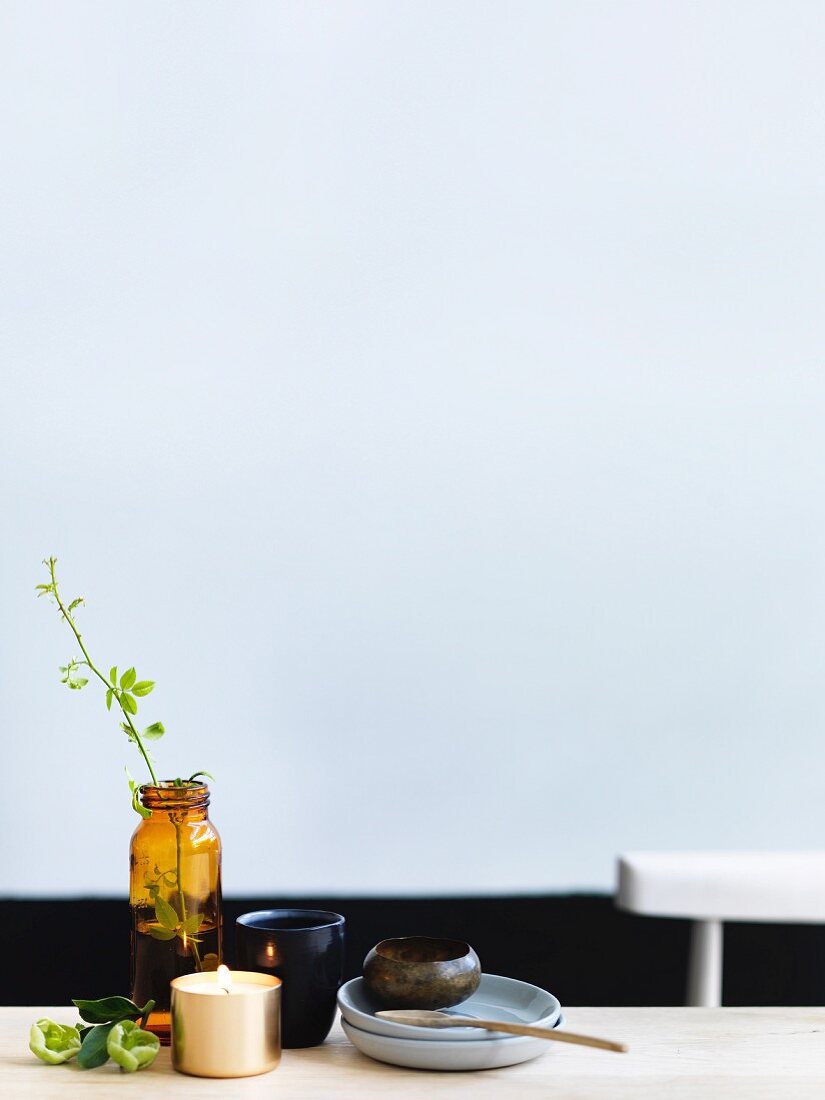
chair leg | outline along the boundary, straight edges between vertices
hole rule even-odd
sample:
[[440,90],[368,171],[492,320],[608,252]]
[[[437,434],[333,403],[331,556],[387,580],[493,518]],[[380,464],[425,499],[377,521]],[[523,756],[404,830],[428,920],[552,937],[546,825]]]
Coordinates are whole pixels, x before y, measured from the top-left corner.
[[717,920],[693,922],[691,933],[688,980],[687,1001],[688,1006],[709,1007],[717,1007],[721,1006],[722,980],[723,933],[722,922]]

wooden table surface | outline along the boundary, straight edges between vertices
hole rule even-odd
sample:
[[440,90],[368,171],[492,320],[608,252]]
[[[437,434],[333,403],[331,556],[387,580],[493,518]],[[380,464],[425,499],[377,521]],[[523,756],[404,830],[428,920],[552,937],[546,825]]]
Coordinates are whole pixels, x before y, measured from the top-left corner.
[[626,1041],[631,1051],[624,1055],[552,1043],[540,1058],[512,1067],[468,1073],[440,1073],[402,1069],[374,1062],[357,1052],[346,1040],[338,1022],[323,1047],[285,1052],[278,1070],[256,1078],[216,1080],[183,1076],[172,1071],[168,1049],[162,1050],[151,1069],[126,1075],[110,1064],[92,1071],[82,1071],[74,1064],[48,1067],[28,1052],[28,1029],[43,1014],[65,1023],[75,1022],[74,1010],[62,1008],[0,1008],[0,1096],[18,1099],[84,1096],[92,1100],[151,1096],[153,1100],[178,1097],[239,1098],[279,1097],[288,1100],[356,1100],[373,1097],[415,1097],[437,1100],[443,1097],[564,1098],[571,1100],[620,1100],[702,1098],[717,1100],[823,1100],[825,1096],[825,1008],[564,1008],[568,1029]]

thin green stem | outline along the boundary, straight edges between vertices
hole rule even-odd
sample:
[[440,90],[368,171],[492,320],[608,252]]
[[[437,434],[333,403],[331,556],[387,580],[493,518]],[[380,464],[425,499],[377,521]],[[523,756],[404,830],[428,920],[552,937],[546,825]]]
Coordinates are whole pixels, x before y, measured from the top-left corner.
[[50,571],[52,586],[52,590],[62,615],[70,627],[83,653],[87,666],[100,680],[108,690],[113,690],[119,706],[130,729],[134,740],[149,770],[153,785],[158,786],[158,780],[148,753],[140,735],[133,723],[130,714],[125,710],[118,694],[114,691],[114,687],[93,663],[79,631],[70,613],[64,604],[59,593],[58,584],[55,573],[55,558],[50,558],[47,563]]
[[[182,842],[180,826],[180,822],[173,822],[176,834],[176,865],[177,883],[181,921],[185,923],[187,919],[187,913],[182,881],[181,865],[182,861]],[[194,935],[185,942],[191,943],[191,948],[194,956],[197,971],[202,971],[202,962]]]

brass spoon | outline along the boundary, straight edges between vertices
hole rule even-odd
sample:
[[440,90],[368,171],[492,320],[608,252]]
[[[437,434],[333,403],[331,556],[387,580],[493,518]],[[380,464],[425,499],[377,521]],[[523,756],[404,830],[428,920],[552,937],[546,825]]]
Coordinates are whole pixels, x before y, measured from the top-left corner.
[[625,1044],[569,1032],[501,1021],[479,1019],[452,1015],[441,1011],[405,1010],[385,1010],[374,1013],[377,1017],[394,1022],[414,1026],[438,1028],[463,1027],[475,1027],[497,1032],[534,1037],[603,1049],[618,1052],[627,1052],[628,1048]]

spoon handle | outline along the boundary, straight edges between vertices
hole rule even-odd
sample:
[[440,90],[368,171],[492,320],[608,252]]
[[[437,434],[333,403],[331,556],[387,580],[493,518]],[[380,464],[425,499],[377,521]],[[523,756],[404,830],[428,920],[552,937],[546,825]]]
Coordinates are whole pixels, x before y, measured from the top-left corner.
[[618,1052],[626,1052],[628,1047],[624,1044],[604,1039],[554,1029],[542,1028],[500,1021],[482,1020],[471,1018],[455,1017],[457,1023],[448,1026],[472,1026],[503,1033],[522,1035],[573,1044],[593,1047]]

